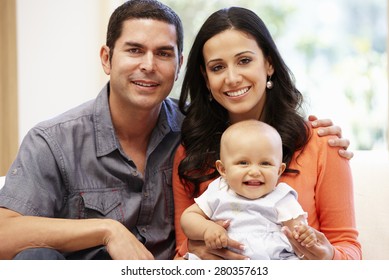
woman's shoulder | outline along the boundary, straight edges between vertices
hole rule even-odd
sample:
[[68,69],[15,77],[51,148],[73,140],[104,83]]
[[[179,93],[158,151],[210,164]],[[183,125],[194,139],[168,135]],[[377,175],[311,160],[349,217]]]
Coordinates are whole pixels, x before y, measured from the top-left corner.
[[320,136],[319,133],[320,128],[313,128],[309,123],[308,135],[308,140],[306,144],[302,149],[295,152],[292,161],[290,165],[291,168],[295,168],[298,166],[304,166],[304,168],[313,168],[313,165],[317,164],[322,161],[329,157],[338,157],[338,147],[334,147],[330,146],[328,142],[331,139],[338,137],[334,135],[324,136]]
[[321,149],[326,148],[324,149],[331,148],[328,144],[328,142],[330,139],[334,139],[339,137],[335,135],[331,135],[321,136],[319,135],[320,127],[316,128],[312,127],[309,123],[308,126],[308,141],[306,145],[306,146],[311,147],[317,147]]

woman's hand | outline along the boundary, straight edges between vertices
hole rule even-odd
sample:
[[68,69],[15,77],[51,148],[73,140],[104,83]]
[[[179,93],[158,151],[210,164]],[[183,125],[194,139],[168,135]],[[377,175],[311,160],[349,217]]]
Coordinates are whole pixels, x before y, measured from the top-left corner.
[[282,227],[282,232],[286,235],[290,242],[296,254],[300,259],[311,260],[332,260],[334,253],[334,248],[325,236],[324,234],[318,231],[313,228],[311,228],[315,233],[317,239],[314,245],[310,246],[305,246],[301,245],[298,239],[298,235],[294,237],[294,235],[287,226]]
[[[188,251],[194,254],[198,257],[203,260],[246,260],[249,259],[245,256],[227,249],[210,249],[205,245],[204,241],[200,241],[188,240]],[[233,247],[242,250],[242,245],[238,242],[229,239],[229,247]]]
[[[206,246],[204,241],[200,241],[188,240],[188,252],[195,254],[199,258],[203,260],[220,260],[224,259],[231,260],[247,260],[248,258],[243,255],[224,248],[222,249],[211,249]],[[243,252],[244,248],[244,245],[232,239],[228,238],[228,247],[236,249],[239,251]],[[225,221],[216,221],[215,223],[221,226],[226,229],[229,227],[231,221],[227,220]]]
[[311,115],[307,118],[311,123],[312,127],[317,128],[321,127],[318,131],[319,136],[334,135],[338,136],[340,138],[338,139],[330,139],[328,142],[329,145],[335,147],[339,147],[343,148],[339,150],[339,155],[349,160],[354,156],[353,152],[347,150],[350,144],[349,140],[345,138],[342,138],[342,131],[340,127],[335,125],[333,125],[332,121],[330,119],[326,119],[318,120],[316,116]]

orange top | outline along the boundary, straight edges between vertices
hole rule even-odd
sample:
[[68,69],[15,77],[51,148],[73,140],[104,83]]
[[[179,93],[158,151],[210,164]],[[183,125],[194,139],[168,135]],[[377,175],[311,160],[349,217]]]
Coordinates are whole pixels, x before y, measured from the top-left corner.
[[[289,167],[300,171],[299,174],[284,173],[279,181],[287,183],[298,192],[298,200],[308,215],[308,224],[323,233],[334,247],[334,259],[362,259],[361,246],[357,239],[358,235],[355,222],[353,187],[352,176],[348,160],[340,157],[338,153],[338,148],[331,147],[327,144],[330,136],[322,137],[317,136],[317,129],[312,129],[312,134],[303,152],[296,151]],[[185,150],[180,145],[175,155],[173,175],[173,187],[175,210],[176,252],[176,258],[182,257],[187,251],[186,237],[180,226],[180,218],[183,211],[189,206],[194,203],[194,199],[189,197],[180,181],[178,174],[178,164],[184,158]],[[200,193],[204,192],[210,181],[201,184]]]

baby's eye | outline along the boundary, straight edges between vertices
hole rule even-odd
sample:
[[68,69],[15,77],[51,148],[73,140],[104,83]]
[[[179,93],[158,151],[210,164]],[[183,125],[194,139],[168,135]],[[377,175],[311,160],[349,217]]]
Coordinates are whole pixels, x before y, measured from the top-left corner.
[[265,162],[267,161],[263,162],[260,164],[263,166],[271,166],[273,165],[269,162]]
[[248,161],[239,161],[238,164],[240,165],[247,166],[249,164]]

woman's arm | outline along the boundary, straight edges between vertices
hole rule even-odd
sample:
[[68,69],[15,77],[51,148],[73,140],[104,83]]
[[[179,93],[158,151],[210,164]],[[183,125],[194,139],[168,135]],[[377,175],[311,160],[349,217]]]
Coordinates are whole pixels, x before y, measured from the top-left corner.
[[317,139],[319,149],[318,174],[316,188],[316,203],[318,211],[318,216],[320,224],[320,230],[334,247],[334,254],[333,259],[361,259],[362,256],[360,243],[357,241],[358,233],[356,228],[354,202],[354,195],[352,175],[348,160],[339,157],[336,149],[322,143],[320,144],[321,140]]
[[[301,173],[297,176],[284,174],[281,180],[287,183],[297,191],[299,200],[304,210],[308,212],[308,219],[309,225],[316,229],[320,246],[314,246],[309,248],[294,244],[298,251],[302,252],[307,259],[328,259],[332,257],[334,259],[361,259],[361,246],[357,239],[359,233],[356,229],[354,209],[353,188],[352,175],[348,160],[340,157],[336,148],[330,147],[327,143],[330,137],[318,137],[316,129],[313,129],[311,137],[304,149],[302,153],[297,151],[291,164],[290,168],[298,169]],[[289,238],[292,244],[294,241],[291,234]]]
[[178,173],[178,166],[181,161],[185,156],[185,149],[180,145],[177,150],[175,155],[173,167],[173,184],[174,206],[174,217],[176,240],[176,258],[182,257],[187,251],[187,239],[181,227],[180,220],[181,216],[185,209],[192,205],[194,203],[194,199],[189,196],[180,179]]

